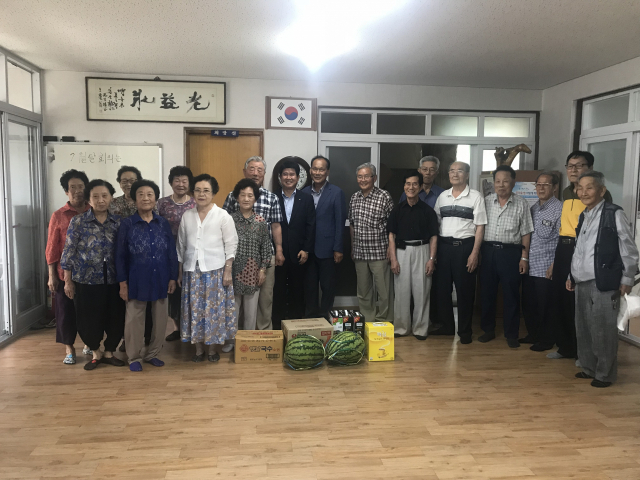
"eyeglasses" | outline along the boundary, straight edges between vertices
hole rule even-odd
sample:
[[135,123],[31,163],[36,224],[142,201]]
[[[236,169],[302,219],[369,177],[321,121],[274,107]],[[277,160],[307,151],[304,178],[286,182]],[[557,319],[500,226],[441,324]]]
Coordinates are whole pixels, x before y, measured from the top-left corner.
[[122,179],[120,182],[120,184],[126,184],[131,185],[137,181],[137,179],[132,179],[128,180],[126,179]]
[[251,173],[264,173],[264,168],[258,167],[250,167],[246,169],[248,170],[247,171]]
[[368,180],[372,178],[373,178],[374,175],[358,175],[357,178],[357,180]]
[[419,170],[424,173],[433,173],[437,172],[438,169],[436,168],[423,168],[425,167],[419,169]]
[[588,164],[586,163],[582,163],[580,164],[575,164],[571,165],[569,164],[565,165],[566,170],[580,170],[586,167],[588,167]]
[[200,190],[202,189],[195,189],[194,192],[196,194],[203,194],[208,195],[212,193],[212,190],[208,189]]
[[541,188],[551,187],[554,185],[550,183],[536,183],[535,186]]

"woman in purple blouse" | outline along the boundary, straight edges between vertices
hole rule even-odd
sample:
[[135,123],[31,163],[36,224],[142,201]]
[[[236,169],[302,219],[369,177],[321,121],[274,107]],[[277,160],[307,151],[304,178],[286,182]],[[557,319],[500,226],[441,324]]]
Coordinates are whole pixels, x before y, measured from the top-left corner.
[[[161,198],[158,202],[157,206],[159,215],[163,217],[169,222],[174,239],[177,243],[178,228],[183,215],[186,211],[196,207],[196,202],[189,194],[193,187],[193,175],[190,169],[184,166],[176,166],[170,169],[168,181],[173,191],[171,195]],[[180,339],[180,333],[179,328],[181,316],[181,288],[177,286],[175,292],[168,295],[169,311],[169,315],[174,322],[175,330],[164,339],[169,342]]]

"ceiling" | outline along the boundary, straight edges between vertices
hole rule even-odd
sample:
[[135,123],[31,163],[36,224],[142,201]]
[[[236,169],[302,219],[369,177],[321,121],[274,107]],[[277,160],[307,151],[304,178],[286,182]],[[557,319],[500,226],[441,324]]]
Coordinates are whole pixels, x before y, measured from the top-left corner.
[[[297,12],[294,0],[3,0],[0,4],[0,45],[43,69],[157,75],[182,75],[313,81],[538,89],[543,89],[633,58],[640,56],[640,0],[408,0],[386,16],[371,22],[360,30],[360,41],[353,50],[329,61],[313,74],[298,58],[280,52],[275,38],[295,20]],[[290,42],[312,42],[341,35],[348,26],[343,20],[338,27],[330,21],[309,22],[306,38],[293,37]],[[357,18],[359,12],[348,9],[352,0],[342,0],[343,10],[337,13],[347,19]]]

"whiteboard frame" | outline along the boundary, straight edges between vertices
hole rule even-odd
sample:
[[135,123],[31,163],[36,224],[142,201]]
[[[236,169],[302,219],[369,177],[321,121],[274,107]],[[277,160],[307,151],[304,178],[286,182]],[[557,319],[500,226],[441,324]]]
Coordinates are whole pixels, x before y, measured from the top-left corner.
[[[160,181],[158,186],[160,191],[160,197],[156,200],[158,200],[164,196],[164,190],[163,186],[165,182],[163,178],[164,172],[163,153],[163,145],[159,143],[130,143],[108,142],[58,142],[46,142],[43,146],[44,151],[43,155],[45,166],[45,179],[48,178],[49,172],[49,166],[51,162],[48,157],[48,152],[47,148],[50,144],[51,146],[60,145],[98,145],[121,146],[125,147],[132,146],[155,146],[159,147],[159,161]],[[45,180],[43,185],[46,203],[45,207],[48,211],[48,200],[49,196],[48,187],[48,182]],[[47,217],[46,221],[47,227],[50,220],[50,217],[53,212],[47,212]]]

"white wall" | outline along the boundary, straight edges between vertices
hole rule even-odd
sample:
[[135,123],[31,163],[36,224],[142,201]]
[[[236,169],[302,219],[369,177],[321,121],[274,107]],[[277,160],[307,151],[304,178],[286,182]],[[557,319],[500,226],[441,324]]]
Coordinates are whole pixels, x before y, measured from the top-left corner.
[[634,85],[640,83],[640,57],[633,59],[552,87],[543,91],[542,109],[540,121],[540,134],[539,167],[544,168],[563,170],[566,157],[572,150],[575,124],[575,106],[577,100],[583,98]]
[[[194,77],[163,77],[163,79],[227,81],[227,127],[232,128],[265,128],[265,96],[316,97],[319,105],[330,106],[413,108],[540,111],[542,104],[541,91],[533,90],[493,89],[333,83],[320,82],[316,83],[239,79],[229,79]],[[141,77],[133,75],[53,71],[44,71],[44,134],[60,136],[66,135],[75,136],[77,140],[88,140],[98,142],[161,143],[164,148],[164,173],[166,178],[171,167],[184,163],[184,124],[128,122],[99,122],[86,120],[85,91],[85,76]],[[265,130],[265,158],[269,165],[274,165],[277,160],[287,155],[296,155],[308,160],[317,153],[317,133],[282,130]],[[265,184],[270,181],[268,173]]]

